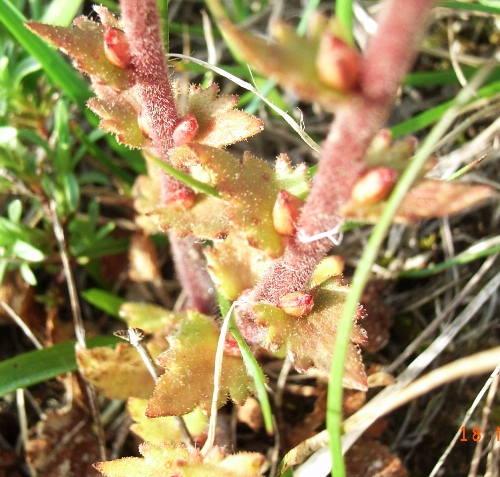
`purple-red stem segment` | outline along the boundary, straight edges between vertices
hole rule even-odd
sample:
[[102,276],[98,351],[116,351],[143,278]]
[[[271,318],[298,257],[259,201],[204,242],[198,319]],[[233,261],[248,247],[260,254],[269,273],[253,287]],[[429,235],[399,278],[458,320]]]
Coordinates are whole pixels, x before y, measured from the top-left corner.
[[[340,104],[323,147],[323,153],[313,184],[312,189],[299,220],[298,228],[306,237],[333,229],[340,224],[342,207],[349,201],[352,188],[366,166],[365,158],[368,147],[377,133],[384,125],[393,106],[398,90],[416,55],[416,49],[423,33],[427,14],[434,0],[406,0],[403,8],[399,0],[386,0],[376,33],[369,43],[362,65],[359,90],[349,102]],[[300,242],[296,235],[291,241],[283,256],[273,264],[262,281],[247,298],[253,302],[264,300],[276,305],[279,298],[289,292],[303,290],[312,276],[316,266],[332,246],[330,239],[322,239],[307,243]]]
[[[169,154],[174,146],[173,135],[175,128],[180,120],[172,90],[162,38],[158,9],[156,0],[121,0],[122,21],[131,56],[131,67],[134,72],[135,82],[134,86],[141,104],[141,120],[145,122],[147,131],[152,142],[152,154],[168,162]],[[178,238],[173,233],[169,233],[171,247],[178,279],[187,295],[187,307],[206,313],[212,312],[215,306],[213,285],[204,265],[199,244],[196,244],[193,237]],[[188,187],[162,172],[158,171],[161,176],[162,201],[176,200],[176,196],[191,191]]]

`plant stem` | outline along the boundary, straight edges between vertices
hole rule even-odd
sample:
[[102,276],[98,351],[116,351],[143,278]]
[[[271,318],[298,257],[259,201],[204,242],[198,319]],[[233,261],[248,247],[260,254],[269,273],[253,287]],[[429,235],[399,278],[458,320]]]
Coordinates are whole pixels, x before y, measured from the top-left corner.
[[[432,0],[410,0],[403,10],[396,0],[387,0],[377,33],[368,46],[361,74],[361,90],[352,100],[339,106],[323,148],[323,152],[310,194],[299,219],[298,230],[306,237],[337,228],[341,222],[343,206],[349,201],[352,188],[366,165],[365,160],[366,151],[376,134],[383,126],[393,105],[397,90],[415,57],[415,49],[425,24],[425,14],[433,4]],[[265,300],[273,304],[285,293],[301,290],[306,286],[317,264],[331,248],[331,243],[327,238],[303,244],[295,237],[290,242],[283,256],[273,264],[262,281],[252,292],[249,298],[254,301]]]
[[149,128],[149,132],[156,156],[166,159],[169,152],[173,147],[172,133],[178,120],[178,116],[171,86],[170,78],[166,63],[160,26],[160,20],[156,0],[121,0],[122,19],[125,33],[129,45],[135,79],[135,86],[142,108],[142,116]]
[[[130,51],[135,83],[133,87],[136,92],[142,108],[141,115],[147,127],[152,143],[151,149],[154,156],[168,162],[170,151],[175,147],[172,135],[179,118],[171,85],[169,72],[166,63],[157,0],[121,0],[122,20]],[[173,233],[168,233],[178,279],[188,296],[187,305],[203,313],[211,313],[216,306],[214,288],[202,260],[200,247],[191,236],[180,239]],[[190,190],[187,186],[159,170],[161,177],[161,194],[160,201],[166,202],[173,193],[178,193],[180,189]]]
[[182,238],[177,237],[174,233],[169,233],[170,244],[176,271],[177,277],[188,297],[185,307],[195,309],[200,312],[209,315],[213,315],[217,308],[215,288],[206,270],[204,258],[202,252],[202,244],[196,241],[195,237],[190,235]]
[[[349,102],[340,106],[323,147],[323,153],[309,198],[304,206],[299,220],[297,236],[291,240],[282,258],[270,268],[262,281],[247,297],[252,301],[264,300],[274,305],[286,293],[301,290],[306,286],[317,264],[332,246],[327,238],[304,243],[297,240],[300,235],[311,237],[339,227],[342,220],[342,207],[349,201],[352,188],[366,165],[365,158],[368,147],[377,133],[383,126],[392,108],[397,91],[415,58],[417,45],[424,30],[426,14],[433,5],[433,0],[407,0],[403,9],[397,0],[386,0],[376,35],[370,41],[362,66],[359,93]],[[340,373],[329,388],[329,409],[327,425],[330,435],[330,447],[333,465],[333,475],[340,477],[346,475],[340,446],[341,416],[338,404],[342,399],[342,379],[349,334],[344,333],[336,341],[334,349]],[[253,326],[251,313],[244,313],[240,316],[241,330],[250,341],[261,338],[262,331]]]

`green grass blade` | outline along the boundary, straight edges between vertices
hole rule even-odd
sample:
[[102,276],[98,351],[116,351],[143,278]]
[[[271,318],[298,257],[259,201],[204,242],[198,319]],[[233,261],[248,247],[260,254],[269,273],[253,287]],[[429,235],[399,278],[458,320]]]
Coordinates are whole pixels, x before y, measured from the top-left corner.
[[89,153],[93,156],[109,171],[116,177],[122,180],[127,184],[131,186],[134,183],[135,177],[117,165],[116,165],[114,161],[92,141],[90,140],[88,135],[78,125],[74,125],[73,130],[75,134],[85,147]]
[[40,21],[43,23],[47,23],[62,26],[69,26],[77,14],[84,0],[52,0],[50,4],[45,11]]
[[91,288],[81,292],[81,296],[89,303],[99,309],[116,318],[120,318],[119,314],[119,310],[121,306],[125,301],[125,300],[107,291],[95,288]]
[[[238,344],[247,370],[254,380],[257,395],[263,415],[266,431],[270,435],[274,435],[274,428],[271,408],[267,391],[265,385],[265,377],[262,370],[239,330],[235,321],[233,313],[230,319],[228,328]],[[218,299],[221,315],[226,316],[232,303],[218,292]]]
[[265,377],[262,370],[239,330],[236,324],[233,313],[230,319],[229,326],[229,330],[239,346],[246,367],[248,372],[253,379],[255,384],[257,396],[262,410],[265,427],[268,435],[274,435],[274,428],[271,408],[267,391],[265,385]]
[[[392,136],[394,138],[400,137],[404,135],[413,133],[433,124],[440,119],[443,115],[451,106],[454,100],[452,100],[427,110],[420,114],[391,128]],[[478,90],[477,95],[481,98],[488,98],[500,92],[500,81],[496,81]]]
[[[404,84],[409,86],[418,87],[441,86],[454,84],[459,85],[459,80],[456,73],[452,68],[447,70],[439,71],[433,71],[417,72],[408,74],[404,80]],[[461,69],[467,81],[475,75],[478,72],[479,68],[464,65]],[[493,69],[488,82],[500,80],[500,68]]]
[[[96,128],[99,121],[96,115],[86,107],[86,102],[92,95],[87,84],[83,79],[65,60],[58,52],[47,44],[43,40],[26,29],[24,24],[26,20],[20,12],[7,0],[0,0],[0,23],[8,30],[27,52],[35,58],[41,65],[46,75],[53,84],[62,90],[65,95],[84,113],[87,119]],[[127,149],[117,143],[112,136],[108,135],[107,140],[112,148],[129,164],[136,164],[144,170],[144,160],[138,151]]]
[[491,14],[498,15],[500,14],[500,6],[496,7],[484,4],[462,2],[456,1],[444,1],[439,3],[439,6],[448,8],[465,10],[474,11]]
[[458,255],[451,259],[433,266],[422,269],[415,269],[404,271],[398,274],[398,278],[419,278],[431,276],[439,273],[447,269],[458,265],[462,265],[478,259],[492,255],[496,253],[500,252],[500,244],[488,247],[486,243],[491,241],[489,238],[488,240],[477,243]]
[[352,0],[337,0],[335,3],[335,15],[339,22],[343,28],[343,32],[346,36],[345,39],[348,43],[353,44],[353,9]]
[[91,94],[85,82],[59,54],[58,52],[50,47],[42,40],[37,36],[26,29],[24,23],[26,20],[20,12],[7,0],[0,0],[0,23],[8,30],[27,52],[39,61],[43,68],[47,76],[51,82],[61,88],[68,98],[78,106],[82,111],[86,111],[86,101],[90,98]]
[[165,172],[181,182],[194,189],[216,198],[220,198],[220,194],[218,192],[216,188],[195,179],[190,175],[176,169],[165,162],[159,159],[152,157],[148,157],[148,160],[152,162],[161,169]]
[[[68,372],[72,372],[77,370],[77,366],[75,358],[75,347],[76,341],[71,341],[58,344],[51,347],[24,353],[13,358],[4,361],[0,363],[0,397],[12,392],[19,388],[23,388],[37,384]],[[121,340],[113,336],[99,336],[87,340],[88,347],[110,346],[114,345]]]

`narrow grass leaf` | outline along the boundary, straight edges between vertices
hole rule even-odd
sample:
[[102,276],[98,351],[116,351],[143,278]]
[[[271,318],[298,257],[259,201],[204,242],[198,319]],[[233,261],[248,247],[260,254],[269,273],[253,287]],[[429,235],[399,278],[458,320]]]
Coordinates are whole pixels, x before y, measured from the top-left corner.
[[425,139],[399,181],[391,195],[384,211],[372,233],[357,267],[352,280],[352,287],[345,303],[341,320],[338,326],[337,335],[332,357],[327,403],[327,428],[330,439],[330,445],[331,461],[336,464],[332,469],[332,476],[337,477],[345,477],[345,472],[341,443],[342,409],[342,399],[343,395],[342,382],[347,349],[350,340],[352,325],[352,318],[355,314],[365,285],[380,247],[392,222],[393,218],[403,199],[417,177],[436,143],[443,136],[455,119],[460,110],[471,98],[476,92],[479,85],[485,81],[491,71],[491,66],[482,68],[468,86],[462,89],[442,118]]
[[497,242],[495,245],[489,246],[493,240],[489,239],[475,244],[453,258],[444,262],[439,263],[433,266],[420,269],[414,269],[401,272],[398,276],[400,278],[419,278],[431,276],[439,273],[445,270],[458,265],[462,265],[481,258],[490,256],[496,253],[500,252],[500,244],[499,244],[496,236],[493,241]]
[[[13,358],[0,362],[0,397],[10,393],[19,388],[25,388],[53,378],[64,373],[76,371],[77,367],[75,356],[75,347],[76,341],[69,341],[51,347],[24,353]],[[113,336],[99,336],[89,339],[87,343],[89,347],[108,346],[114,345],[121,340]]]
[[176,169],[162,160],[153,157],[149,157],[148,160],[152,162],[161,169],[168,174],[190,187],[198,191],[214,197],[216,198],[220,198],[220,194],[218,193],[217,189],[207,184],[202,182],[183,172]]
[[[391,128],[391,131],[393,139],[409,134],[414,133],[431,125],[440,119],[443,115],[453,104],[454,100],[451,100],[435,107],[428,109],[420,114]],[[500,81],[496,81],[478,90],[477,95],[481,98],[488,98],[500,92]]]
[[94,306],[99,309],[116,318],[120,318],[119,311],[120,307],[125,301],[125,300],[111,293],[101,289],[91,288],[81,292],[81,295],[86,301]]
[[90,98],[91,94],[85,82],[57,52],[38,37],[25,28],[24,23],[26,20],[20,12],[7,0],[0,0],[0,22],[14,37],[26,51],[39,61],[51,82],[61,88],[71,101],[75,103],[82,111],[86,111],[86,101]]
[[[262,410],[266,431],[270,435],[274,435],[274,428],[271,408],[265,384],[265,377],[262,370],[239,330],[235,321],[233,313],[230,319],[228,328],[234,338],[238,344],[247,370],[254,380],[257,396]],[[226,316],[229,311],[231,304],[229,300],[225,298],[222,294],[218,293],[218,300],[220,311],[222,316]]]
[[266,431],[268,435],[274,435],[274,430],[272,412],[265,384],[265,377],[261,368],[255,358],[251,350],[248,346],[237,326],[233,315],[232,314],[229,324],[229,330],[239,346],[247,370],[253,379],[255,384],[257,395],[263,415]]
[[[494,15],[500,15],[500,6],[498,0],[487,2],[480,2],[483,4],[474,3],[470,3],[459,1],[444,1],[439,3],[440,6],[445,8],[458,9],[478,12],[482,13],[486,13]],[[493,6],[497,4],[499,6]]]
[[46,9],[40,21],[43,23],[47,23],[62,26],[69,26],[74,18],[78,13],[83,1],[84,0],[52,0],[48,7]]

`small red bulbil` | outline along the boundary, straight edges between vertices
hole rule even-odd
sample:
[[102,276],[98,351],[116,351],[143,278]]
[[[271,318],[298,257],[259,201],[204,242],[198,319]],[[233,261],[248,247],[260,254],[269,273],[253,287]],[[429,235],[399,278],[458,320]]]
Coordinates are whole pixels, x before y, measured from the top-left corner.
[[105,54],[110,63],[119,68],[124,69],[129,69],[131,62],[131,57],[128,43],[123,31],[113,27],[106,26],[104,36],[104,48]]
[[281,190],[279,193],[273,208],[273,224],[277,233],[284,236],[290,236],[295,233],[296,225],[304,202],[298,197],[291,194],[285,190]]
[[199,129],[199,125],[197,120],[194,114],[190,113],[180,119],[175,128],[173,134],[173,141],[175,146],[178,147],[188,143],[192,141],[195,137]]
[[283,311],[287,314],[296,317],[300,317],[306,315],[311,312],[314,305],[314,297],[310,293],[302,292],[292,292],[282,296],[279,300],[277,306]]
[[339,38],[334,36],[331,32],[325,31],[321,37],[319,49],[316,59],[316,67],[318,76],[322,83],[334,89],[344,93],[352,91],[357,87],[360,75],[362,60],[360,54],[352,47]]
[[352,189],[351,196],[352,201],[361,205],[367,205],[379,202],[387,198],[392,190],[398,178],[398,174],[396,170],[386,167],[376,167],[366,170],[359,178]]

